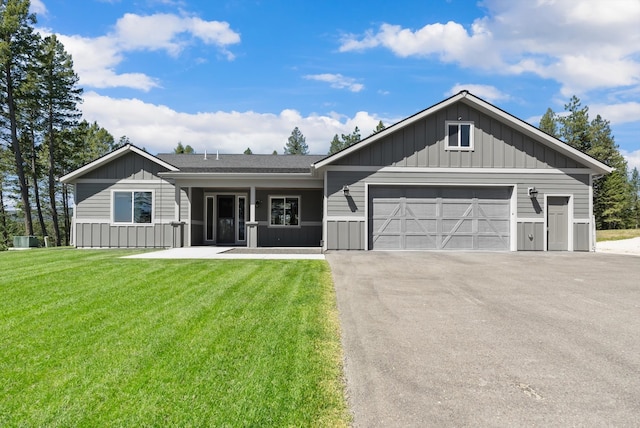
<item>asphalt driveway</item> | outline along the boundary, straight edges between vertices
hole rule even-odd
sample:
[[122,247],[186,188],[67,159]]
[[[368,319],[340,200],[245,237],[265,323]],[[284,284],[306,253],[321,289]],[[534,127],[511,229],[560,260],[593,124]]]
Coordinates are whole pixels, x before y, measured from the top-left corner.
[[348,397],[356,427],[399,426],[637,426],[640,419],[640,258],[633,256],[586,253],[331,252],[326,255],[333,271],[342,329]]

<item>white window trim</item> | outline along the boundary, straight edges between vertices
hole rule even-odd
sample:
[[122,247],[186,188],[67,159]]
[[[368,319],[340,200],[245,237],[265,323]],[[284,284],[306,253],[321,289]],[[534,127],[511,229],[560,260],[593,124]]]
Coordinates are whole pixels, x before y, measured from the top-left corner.
[[[474,151],[474,132],[475,126],[473,121],[445,121],[445,130],[444,145],[446,151]],[[460,137],[462,133],[458,131],[458,146],[449,146],[449,126],[452,125],[470,125],[469,142],[469,147],[465,147],[460,145]]]
[[[302,199],[300,195],[269,195],[268,218],[268,228],[301,228],[302,218],[302,203],[301,201]],[[272,199],[282,199],[284,198],[286,202],[286,198],[297,198],[298,202],[298,225],[276,225],[272,224],[272,220],[271,216],[272,210]]]
[[[155,222],[155,191],[150,189],[112,189],[111,192],[110,217],[111,225],[141,226],[154,226]],[[133,192],[146,192],[151,193],[152,200],[151,201],[151,223],[137,223],[133,222],[133,210],[132,213],[132,222],[117,222],[114,220],[115,198],[115,193],[131,193],[133,198]],[[134,209],[134,205],[132,202],[132,210]]]

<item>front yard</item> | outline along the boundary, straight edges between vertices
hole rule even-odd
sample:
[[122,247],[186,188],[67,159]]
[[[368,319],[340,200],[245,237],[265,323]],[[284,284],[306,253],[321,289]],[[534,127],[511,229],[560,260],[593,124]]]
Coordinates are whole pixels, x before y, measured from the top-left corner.
[[343,426],[349,423],[344,396],[338,323],[331,277],[327,262],[313,261],[130,260],[118,257],[131,252],[99,250],[48,249],[0,253],[0,426]]

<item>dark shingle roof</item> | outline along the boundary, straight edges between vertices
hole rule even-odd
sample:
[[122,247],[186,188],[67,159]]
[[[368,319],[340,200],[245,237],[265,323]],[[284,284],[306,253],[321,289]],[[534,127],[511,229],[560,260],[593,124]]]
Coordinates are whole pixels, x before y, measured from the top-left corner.
[[208,154],[205,159],[204,154],[158,154],[157,158],[178,168],[180,172],[199,173],[308,173],[312,164],[326,157],[326,155],[266,155],[254,154],[250,155],[238,154]]

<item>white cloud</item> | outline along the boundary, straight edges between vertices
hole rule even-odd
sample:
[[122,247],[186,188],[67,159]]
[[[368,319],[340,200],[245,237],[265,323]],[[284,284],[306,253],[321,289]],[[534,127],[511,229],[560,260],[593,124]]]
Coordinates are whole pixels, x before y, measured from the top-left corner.
[[[117,73],[117,67],[125,58],[128,52],[144,50],[152,51],[163,50],[173,57],[178,56],[187,45],[195,40],[214,46],[229,60],[234,60],[234,55],[226,48],[240,42],[240,35],[231,29],[229,23],[218,21],[205,21],[197,17],[166,14],[158,14],[143,16],[128,13],[118,20],[113,31],[106,35],[92,38],[75,35],[58,35],[61,41],[74,60],[74,68],[80,79],[80,85],[95,88],[125,87],[147,91],[160,85],[157,80],[142,73]],[[41,28],[40,32],[46,35],[49,31]]]
[[589,115],[595,117],[595,115],[599,114],[604,118],[614,124],[620,124],[636,122],[640,119],[640,102],[625,102],[627,103],[607,104],[593,104],[589,106]]
[[640,2],[625,0],[584,0],[566,1],[544,0],[521,2],[502,0],[486,0],[481,3],[487,11],[487,15],[474,21],[468,29],[456,22],[428,24],[417,30],[384,23],[376,30],[367,30],[362,36],[350,35],[343,38],[340,51],[360,51],[377,47],[384,47],[400,57],[425,57],[436,56],[443,62],[456,63],[464,67],[482,68],[498,73],[516,74],[532,73],[561,82],[563,94],[583,93],[593,89],[640,85]]
[[66,50],[72,55],[74,62],[74,68],[80,79],[79,84],[82,86],[98,88],[125,87],[147,91],[160,85],[156,80],[142,73],[126,73],[118,74],[115,69],[125,57],[112,37],[85,38],[80,36],[72,36],[58,35],[59,40],[64,44]]
[[624,150],[620,150],[621,153],[627,161],[628,166],[628,170],[629,172],[633,170],[633,168],[637,168],[640,172],[640,150],[637,150],[630,152]]
[[117,21],[113,35],[123,50],[166,50],[170,55],[177,56],[184,48],[190,40],[179,37],[181,35],[190,35],[207,44],[221,47],[229,59],[233,59],[233,55],[226,51],[225,47],[240,42],[240,35],[231,29],[227,22],[213,21],[205,21],[197,17],[187,17],[170,14],[157,14],[144,16],[128,13]]
[[30,12],[34,13],[38,15],[46,15],[47,13],[47,9],[43,1],[41,0],[31,0],[30,5]]
[[110,132],[116,140],[125,134],[137,146],[144,147],[152,153],[162,153],[171,152],[179,142],[190,145],[199,152],[241,153],[249,146],[254,153],[271,153],[274,149],[281,153],[289,135],[294,127],[298,126],[305,136],[311,152],[317,154],[327,153],[331,140],[335,134],[350,134],[357,125],[363,137],[368,136],[381,119],[389,126],[392,122],[386,119],[374,116],[366,112],[358,112],[352,117],[331,113],[324,115],[312,114],[304,117],[296,110],[286,109],[277,114],[248,111],[244,112],[206,112],[191,114],[176,111],[166,106],[150,104],[137,99],[118,99],[100,95],[94,91],[85,94],[82,108],[84,118],[91,122],[96,121]]
[[352,92],[359,92],[364,89],[364,85],[356,82],[356,79],[349,77],[344,76],[340,74],[336,74],[324,73],[325,74],[305,75],[304,79],[320,81],[329,83],[332,88],[341,89],[345,88]]
[[510,99],[509,95],[505,94],[493,86],[488,85],[470,84],[455,84],[449,91],[446,95],[450,96],[458,93],[463,90],[467,90],[473,94],[490,102],[493,103],[501,101],[505,101]]

